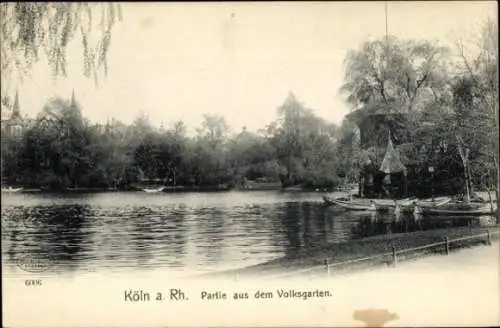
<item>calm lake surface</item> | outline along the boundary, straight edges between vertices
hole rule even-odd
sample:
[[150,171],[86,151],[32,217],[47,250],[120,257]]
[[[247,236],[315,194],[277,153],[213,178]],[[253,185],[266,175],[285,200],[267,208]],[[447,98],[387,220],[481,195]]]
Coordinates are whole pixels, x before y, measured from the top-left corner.
[[393,213],[384,215],[366,212],[347,212],[338,208],[324,206],[321,199],[322,193],[285,193],[277,191],[231,192],[172,193],[148,194],[141,192],[117,192],[82,194],[3,194],[1,204],[3,269],[4,273],[17,272],[16,264],[21,257],[32,254],[48,254],[55,262],[50,272],[56,274],[68,274],[82,272],[128,272],[140,270],[166,270],[179,273],[200,273],[249,266],[295,253],[299,249],[346,241],[352,239],[383,234],[457,226],[493,224],[492,218],[452,218],[416,219],[412,216],[396,217]]

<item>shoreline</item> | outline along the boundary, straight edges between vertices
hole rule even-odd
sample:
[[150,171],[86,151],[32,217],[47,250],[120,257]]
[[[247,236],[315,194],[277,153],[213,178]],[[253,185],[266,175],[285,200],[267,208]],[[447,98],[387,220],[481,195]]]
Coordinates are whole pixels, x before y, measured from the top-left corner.
[[[300,276],[301,272],[326,274],[325,262],[326,258],[330,267],[330,274],[343,273],[351,273],[379,267],[392,265],[391,257],[386,255],[392,253],[392,245],[398,251],[443,242],[446,237],[450,240],[474,236],[491,232],[491,242],[497,242],[500,238],[500,227],[498,223],[489,227],[460,227],[392,234],[392,236],[382,235],[352,240],[341,243],[334,243],[300,251],[293,256],[286,256],[265,262],[241,268],[221,271],[194,276],[191,278],[226,278],[231,277],[266,278],[275,276],[286,277],[293,277]],[[397,262],[407,262],[445,253],[445,245],[430,249],[426,249],[399,257]],[[480,245],[488,245],[486,237],[479,237],[474,239],[458,241],[450,244],[449,251],[454,252]],[[358,259],[370,258],[375,258],[353,263]]]
[[[175,186],[164,186],[160,193],[166,193],[179,191],[184,192],[211,191],[240,191],[244,192],[259,191],[279,191],[292,193],[301,192],[328,193],[346,193],[346,191],[338,190],[335,188],[312,188],[295,186],[293,187],[279,187],[253,186],[249,188],[235,186],[231,187],[227,186],[192,186],[179,185]],[[9,187],[2,186],[2,193],[76,193],[109,192],[127,192],[136,191],[140,192],[148,186],[130,185],[131,186],[117,188],[111,187],[76,187],[60,188],[38,187],[34,186],[26,187],[17,186],[17,187],[10,186],[13,190],[21,189],[13,192],[9,191]],[[488,202],[490,195],[494,202],[496,197],[495,191],[479,190],[473,192]],[[453,195],[437,194],[434,197],[446,197]],[[366,199],[372,198],[354,196],[355,198]],[[392,198],[383,197],[381,198],[373,198],[383,200]],[[407,196],[411,198],[416,196]]]
[[[332,191],[318,191],[310,189],[294,190],[288,190],[285,188],[239,188],[217,187],[212,186],[200,187],[195,187],[180,186],[176,187],[167,187],[157,194],[165,193],[180,192],[208,192],[231,191],[251,192],[254,191],[271,191],[294,192],[334,192]],[[29,188],[24,188],[21,190],[13,192],[9,192],[8,190],[2,191],[2,193],[14,193],[18,194],[23,193],[89,193],[112,192],[143,192],[143,187],[132,187],[128,188],[79,188],[57,189]]]

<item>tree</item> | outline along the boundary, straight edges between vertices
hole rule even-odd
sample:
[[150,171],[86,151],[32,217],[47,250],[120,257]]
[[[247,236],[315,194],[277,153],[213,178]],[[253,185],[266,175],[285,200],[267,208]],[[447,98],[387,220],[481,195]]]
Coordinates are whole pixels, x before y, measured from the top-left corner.
[[235,136],[229,141],[228,150],[228,160],[231,167],[231,171],[237,181],[241,181],[249,175],[253,175],[251,171],[255,171],[252,164],[256,164],[259,160],[259,147],[261,144],[261,138],[257,135],[249,132],[243,129],[243,131]]
[[229,141],[228,154],[231,175],[233,176],[236,184],[242,184],[246,179],[251,180],[259,179],[277,181],[279,178],[279,166],[276,160],[276,154],[274,149],[267,138],[261,135],[247,131],[245,127],[241,132],[236,135]]
[[178,177],[183,178],[185,182],[187,175],[182,171],[181,167],[186,164],[188,158],[187,153],[189,149],[188,146],[188,138],[186,134],[187,130],[185,125],[183,121],[176,121],[166,135],[170,141],[170,149],[171,153],[169,165],[169,177],[170,175],[174,185],[178,184],[177,183]]
[[24,139],[23,151],[20,155],[19,166],[27,180],[31,178],[31,181],[24,181],[28,184],[35,179],[37,185],[47,185],[60,188],[83,186],[88,185],[95,171],[91,158],[91,148],[89,132],[86,127],[78,104],[59,98],[52,98],[44,107],[42,111],[38,116],[34,126],[28,130]]
[[[427,168],[435,158],[434,134],[429,133],[428,128],[422,125],[429,117],[448,116],[447,111],[451,106],[452,95],[449,82],[450,70],[449,66],[450,52],[448,48],[427,40],[401,40],[393,37],[365,42],[360,49],[349,52],[345,60],[345,82],[340,91],[347,96],[346,100],[355,110],[349,117],[360,133],[360,146],[352,147],[356,129],[346,122],[340,144],[342,171],[346,174],[350,173],[372,172],[365,177],[369,177],[375,175],[384,155],[390,131],[396,148],[402,155],[405,162],[410,165],[410,170],[417,178],[427,173]],[[446,130],[439,126],[433,133],[440,129]],[[422,157],[424,148],[428,149]]]
[[278,120],[275,126],[275,131],[273,137],[275,146],[277,150],[277,155],[281,165],[285,166],[287,172],[283,182],[286,184],[292,184],[301,170],[297,165],[300,163],[295,159],[301,157],[301,144],[300,140],[301,130],[300,121],[302,116],[306,114],[306,109],[304,107],[298,100],[294,94],[290,92],[282,105],[277,110]]
[[372,103],[388,105],[399,108],[400,111],[411,111],[416,108],[421,108],[426,101],[439,99],[446,80],[447,72],[446,65],[448,49],[425,40],[418,40],[404,41],[391,36],[384,40],[366,41],[359,50],[348,52],[345,61],[345,82],[340,91],[346,94],[348,103],[355,107]]
[[463,77],[458,82],[456,92],[462,96],[457,104],[458,109],[462,108],[461,113],[465,118],[460,120],[461,126],[458,132],[470,149],[478,151],[477,160],[472,159],[472,173],[481,172],[479,179],[483,181],[484,187],[489,188],[496,184],[497,197],[500,184],[499,164],[498,121],[499,102],[498,85],[498,26],[496,20],[488,19],[481,26],[479,33],[472,38],[472,42],[467,43],[461,40],[456,43],[461,60],[458,69]]
[[229,132],[229,128],[223,116],[205,114],[200,128],[197,130],[198,134],[195,143],[195,160],[198,179],[202,179],[206,184],[215,185],[221,184],[227,182],[229,173],[227,159],[227,144]]
[[[328,180],[327,184],[332,185],[334,181],[329,178],[335,169],[333,163],[335,156],[335,142],[337,138],[337,127],[316,116],[312,110],[305,107],[296,97],[293,93],[289,93],[282,105],[277,109],[278,119],[268,127],[267,133],[270,137],[270,143],[274,146],[279,164],[287,170],[281,178],[283,185],[304,184],[310,187],[318,185],[323,187],[324,181]],[[312,176],[323,177],[321,179]]]
[[[33,65],[41,59],[41,53],[44,53],[49,63],[53,76],[65,76],[67,72],[67,63],[66,52],[69,42],[79,34],[83,47],[84,67],[84,74],[88,77],[93,76],[97,84],[97,72],[101,67],[107,75],[107,56],[111,41],[112,30],[117,20],[122,20],[121,5],[114,3],[104,3],[100,4],[80,3],[19,2],[17,3],[4,3],[0,4],[1,40],[1,83],[3,87],[2,94],[5,95],[6,88],[15,72],[21,78],[29,72]],[[97,42],[91,42],[97,27],[93,25],[98,22],[98,31],[99,36]],[[100,11],[100,17],[95,15]]]
[[1,159],[1,167],[2,183],[6,183],[10,185],[16,185],[22,177],[22,173],[20,169],[19,156],[23,150],[23,141],[25,137],[25,133],[20,135],[11,130],[8,126],[5,130],[2,124],[1,140],[2,138]]
[[144,139],[151,134],[154,130],[149,119],[148,114],[141,112],[134,120],[131,126],[129,127],[128,140],[132,148],[136,148],[140,144],[142,143]]
[[100,174],[102,179],[101,183],[107,186],[115,189],[126,186],[128,184],[135,181],[136,177],[134,170],[132,152],[133,149],[127,139],[128,130],[126,125],[118,121],[114,120],[110,123],[106,124],[104,130],[98,125],[91,127],[89,132],[91,140],[90,144],[93,164],[95,162],[95,169]]
[[216,115],[204,114],[203,117],[203,121],[198,131],[199,136],[207,140],[214,150],[225,142],[229,132],[229,127],[226,122],[224,117]]

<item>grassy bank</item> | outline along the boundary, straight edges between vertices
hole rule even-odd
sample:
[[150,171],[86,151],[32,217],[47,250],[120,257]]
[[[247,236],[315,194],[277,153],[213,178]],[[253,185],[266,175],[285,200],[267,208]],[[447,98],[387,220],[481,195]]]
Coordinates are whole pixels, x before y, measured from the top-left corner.
[[[305,249],[294,254],[256,265],[240,269],[221,272],[208,276],[230,276],[259,275],[259,276],[280,274],[322,265],[327,258],[332,267],[332,271],[341,272],[392,263],[391,256],[381,256],[375,259],[356,263],[340,263],[350,260],[371,257],[383,254],[391,254],[393,247],[397,250],[401,250],[423,246],[444,241],[447,236],[450,240],[484,233],[498,231],[499,225],[490,227],[467,227],[440,229],[378,236],[338,243],[330,244],[320,247]],[[416,259],[421,257],[445,252],[445,246],[421,250],[397,256],[399,261],[404,260]],[[463,248],[486,243],[486,238],[474,238],[476,239],[454,242],[449,245],[449,250],[453,251]],[[500,236],[494,233],[490,235],[493,240],[497,240]]]

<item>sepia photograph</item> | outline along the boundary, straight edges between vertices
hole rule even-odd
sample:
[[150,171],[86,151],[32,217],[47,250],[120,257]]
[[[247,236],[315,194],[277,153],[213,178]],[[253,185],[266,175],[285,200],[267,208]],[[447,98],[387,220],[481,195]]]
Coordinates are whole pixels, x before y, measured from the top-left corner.
[[293,327],[500,326],[499,120],[498,6],[496,1],[368,1],[254,2],[1,2],[1,205],[3,326],[12,328],[67,327]]

